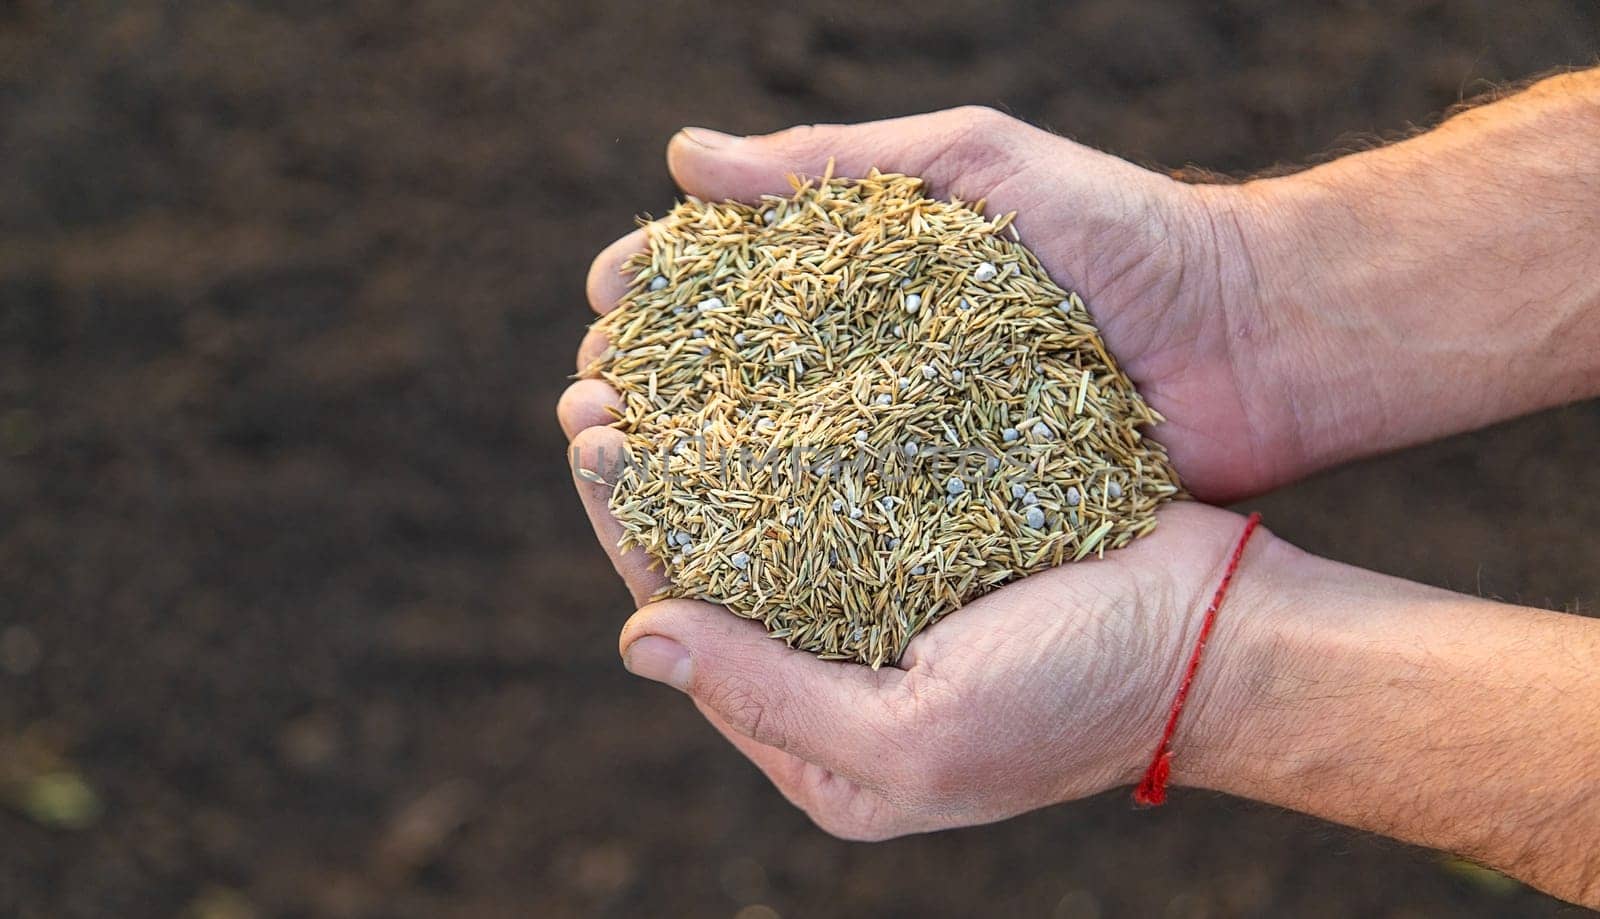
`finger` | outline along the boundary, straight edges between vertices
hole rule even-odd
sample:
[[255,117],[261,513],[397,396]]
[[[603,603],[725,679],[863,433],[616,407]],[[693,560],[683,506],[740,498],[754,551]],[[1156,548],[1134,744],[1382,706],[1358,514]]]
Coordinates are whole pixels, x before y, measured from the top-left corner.
[[[607,427],[589,427],[577,432],[569,448],[569,459],[572,464],[575,482],[596,535],[631,593],[636,604],[644,604],[668,583],[658,564],[652,567],[652,559],[644,550],[636,547],[624,553],[617,547],[624,531],[609,509],[613,478],[623,453],[625,437],[621,431]],[[585,470],[605,480],[597,482],[585,475]]]
[[603,315],[613,310],[626,292],[632,279],[624,275],[623,269],[627,259],[647,248],[647,239],[644,229],[640,228],[618,239],[606,247],[592,262],[587,276],[586,289],[590,307],[596,314]]
[[852,125],[807,125],[761,136],[737,137],[701,128],[686,128],[673,137],[668,146],[668,166],[674,178],[686,193],[710,200],[732,199],[752,202],[764,195],[789,195],[788,175],[821,175],[832,157],[837,175],[863,177],[873,168],[921,176],[929,181],[933,195],[971,200],[989,195],[996,183],[1057,138],[989,108],[967,107],[933,113]]
[[580,343],[576,360],[576,370],[580,375],[585,374],[594,363],[605,355],[611,346],[609,338],[602,332],[596,329],[590,329]]
[[897,739],[905,730],[895,717],[903,673],[892,669],[874,671],[859,665],[826,661],[772,639],[760,624],[733,616],[725,608],[693,600],[667,600],[645,606],[627,622],[618,643],[627,666],[635,674],[664,682],[685,691],[719,715],[741,734],[874,788],[894,785],[891,767],[903,760]]
[[558,419],[569,441],[588,428],[608,425],[617,420],[622,408],[622,399],[608,383],[596,378],[576,381],[564,392],[558,401],[557,409]]
[[787,752],[761,744],[738,731],[715,711],[697,701],[696,705],[714,728],[761,771],[790,803],[808,815],[819,827],[838,837],[859,841],[876,841],[908,832],[908,819],[874,792]]

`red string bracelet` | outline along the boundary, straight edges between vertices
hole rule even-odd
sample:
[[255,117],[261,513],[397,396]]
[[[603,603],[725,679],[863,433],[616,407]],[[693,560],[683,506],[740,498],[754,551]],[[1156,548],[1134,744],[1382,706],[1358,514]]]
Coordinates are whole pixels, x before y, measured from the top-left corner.
[[1228,561],[1220,583],[1205,613],[1200,632],[1172,706],[1162,736],[1155,753],[1142,779],[1133,792],[1133,800],[1139,805],[1154,806],[1163,804],[1166,799],[1166,788],[1170,773],[1171,750],[1170,745],[1201,660],[1202,654],[1233,576],[1238,568],[1247,544],[1260,522],[1260,513],[1251,513]]

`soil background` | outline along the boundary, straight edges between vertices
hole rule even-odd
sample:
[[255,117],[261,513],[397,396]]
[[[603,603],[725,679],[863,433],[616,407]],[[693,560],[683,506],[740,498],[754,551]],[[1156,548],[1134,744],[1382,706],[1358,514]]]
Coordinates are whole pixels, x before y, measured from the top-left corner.
[[[614,642],[629,607],[573,496],[553,410],[587,319],[583,280],[592,253],[673,199],[661,149],[684,123],[748,132],[984,103],[1144,163],[1249,172],[1422,123],[1485,84],[1597,59],[1600,7],[1588,2],[1180,2],[1161,0],[765,4],[396,0],[0,1],[0,801],[0,915],[28,917],[972,916],[1549,916],[1582,912],[1439,856],[1236,800],[1181,790],[1163,811],[1134,812],[1122,791],[987,827],[872,845],[843,844],[811,827],[675,693],[625,675]],[[1449,588],[1586,613],[1600,600],[1600,406],[1590,402],[1345,469],[1255,501],[1277,532],[1314,552]]]

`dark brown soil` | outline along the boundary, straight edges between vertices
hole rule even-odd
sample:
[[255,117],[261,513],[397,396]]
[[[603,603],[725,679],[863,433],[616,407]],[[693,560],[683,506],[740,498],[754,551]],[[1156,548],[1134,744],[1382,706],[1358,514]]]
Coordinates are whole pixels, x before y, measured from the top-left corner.
[[[1562,909],[1541,895],[1442,865],[1436,856],[1234,800],[1182,792],[1164,812],[1134,813],[1120,793],[990,827],[870,846],[839,843],[809,826],[673,692],[631,680],[618,665],[613,638],[629,609],[571,494],[553,407],[586,318],[582,280],[593,251],[672,198],[659,153],[671,130],[691,122],[744,132],[985,102],[1140,161],[1244,171],[1301,159],[1349,137],[1423,121],[1477,85],[1595,59],[1600,11],[1586,2],[1184,3],[1174,1],[817,3],[807,12],[705,2],[68,2],[0,0],[0,786],[15,805],[50,771],[80,775],[102,804],[77,830],[48,825],[71,811],[0,809],[0,915],[82,917],[729,915],[758,902],[787,915],[1276,916],[1543,916]],[[1585,404],[1330,475],[1259,502],[1276,530],[1311,550],[1448,587],[1588,611],[1600,596],[1599,404]]]

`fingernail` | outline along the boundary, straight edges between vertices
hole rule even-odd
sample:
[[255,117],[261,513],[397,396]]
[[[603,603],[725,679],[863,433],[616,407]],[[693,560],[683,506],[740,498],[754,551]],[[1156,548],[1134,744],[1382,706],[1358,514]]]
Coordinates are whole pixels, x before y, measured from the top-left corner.
[[741,139],[737,136],[702,127],[684,127],[681,132],[688,140],[708,149],[717,149],[727,146]]
[[678,643],[665,637],[647,635],[630,644],[624,654],[624,666],[628,671],[637,676],[669,685],[682,691],[687,691],[692,677],[691,662],[688,652]]

